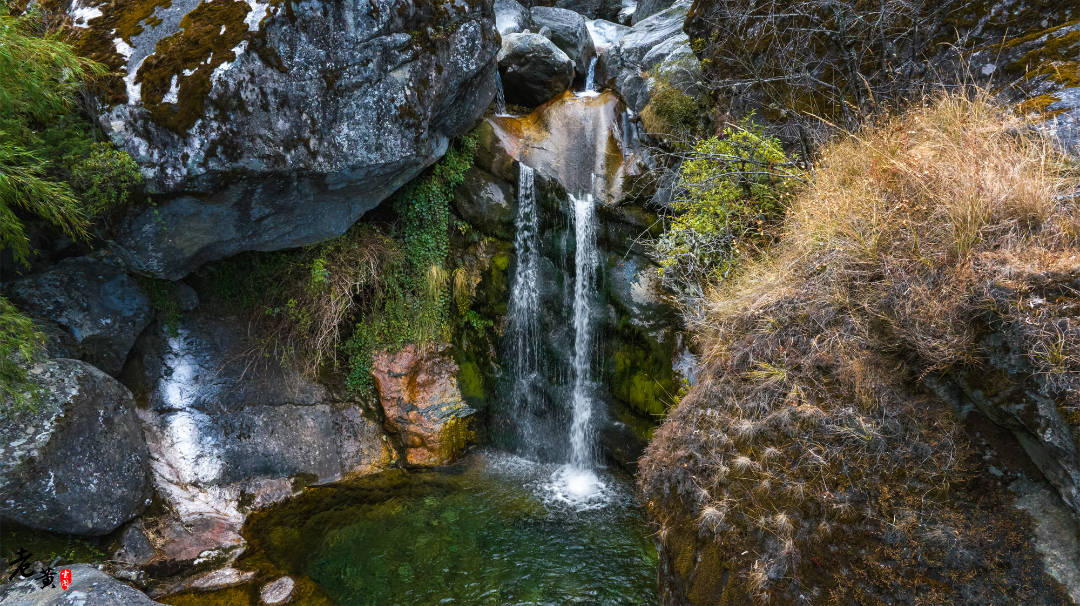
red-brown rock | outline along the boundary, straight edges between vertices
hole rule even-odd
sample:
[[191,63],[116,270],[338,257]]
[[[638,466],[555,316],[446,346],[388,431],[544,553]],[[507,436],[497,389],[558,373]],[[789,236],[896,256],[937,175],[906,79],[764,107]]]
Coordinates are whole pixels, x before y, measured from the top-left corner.
[[430,350],[410,345],[397,352],[384,352],[375,355],[372,372],[389,430],[397,433],[406,449],[407,463],[422,465],[440,465],[449,463],[462,454],[473,436],[470,422],[475,411],[464,402],[457,380],[458,366],[444,351]]

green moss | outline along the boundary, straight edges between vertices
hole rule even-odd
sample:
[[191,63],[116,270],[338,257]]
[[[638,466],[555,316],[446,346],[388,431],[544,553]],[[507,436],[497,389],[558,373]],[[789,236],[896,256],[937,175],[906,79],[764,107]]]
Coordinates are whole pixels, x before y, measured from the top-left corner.
[[167,8],[171,6],[171,0],[114,0],[99,6],[103,14],[89,21],[87,29],[78,31],[77,48],[80,54],[107,65],[114,74],[110,77],[101,79],[96,82],[95,88],[107,104],[113,104],[127,102],[126,88],[120,74],[126,63],[124,57],[117,52],[114,39],[119,38],[128,43],[136,36],[143,32],[144,27],[155,27],[161,21],[151,17],[157,8]]
[[486,398],[483,381],[479,367],[474,361],[469,360],[463,363],[459,363],[458,383],[463,396],[471,405],[474,402],[483,402]]
[[[146,58],[138,71],[136,82],[142,85],[142,101],[157,122],[178,133],[185,133],[203,114],[206,98],[212,86],[211,75],[217,67],[236,58],[232,49],[248,37],[249,29],[244,20],[251,8],[243,0],[211,0],[201,4],[182,18],[178,32],[159,41],[153,54]],[[177,102],[172,104],[163,100],[175,81],[178,87]]]

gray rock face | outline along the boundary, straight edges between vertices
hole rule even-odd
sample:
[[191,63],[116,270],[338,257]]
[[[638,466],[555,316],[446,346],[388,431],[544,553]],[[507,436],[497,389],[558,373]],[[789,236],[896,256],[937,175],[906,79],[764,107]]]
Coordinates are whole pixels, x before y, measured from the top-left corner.
[[161,604],[152,600],[141,592],[109,576],[96,568],[86,564],[74,564],[67,566],[72,572],[71,585],[65,590],[60,587],[59,579],[55,579],[55,587],[41,588],[34,579],[26,579],[0,586],[0,605],[5,606],[152,606]]
[[494,10],[497,30],[502,37],[511,33],[518,33],[531,27],[531,20],[529,10],[514,0],[495,0],[494,5]]
[[608,50],[605,59],[608,85],[615,89],[634,112],[640,113],[648,103],[650,94],[657,82],[655,76],[661,76],[671,84],[692,95],[699,92],[697,83],[701,73],[699,62],[690,49],[688,37],[682,29],[690,3],[682,0],[669,8],[635,24],[631,30],[620,37],[617,44]]
[[504,35],[502,46],[498,56],[500,73],[508,102],[532,107],[543,103],[569,88],[573,81],[575,71],[573,61],[559,48],[553,42],[538,34],[526,33]]
[[669,7],[673,4],[673,0],[639,0],[632,17],[631,23],[635,24]]
[[108,255],[99,252],[83,257],[66,259],[44,272],[18,280],[11,285],[11,299],[23,310],[38,318],[53,322],[65,331],[58,341],[64,355],[83,359],[113,375],[119,373],[136,338],[152,319],[151,302],[138,284]]
[[595,55],[592,40],[586,25],[585,18],[579,13],[566,9],[551,7],[535,6],[530,11],[534,26],[539,29],[546,27],[549,31],[548,37],[574,62],[578,74],[582,76],[587,73],[590,62]]
[[555,7],[572,11],[590,19],[596,18],[600,11],[602,4],[601,0],[557,0]]
[[320,481],[338,480],[348,473],[364,472],[382,465],[388,456],[378,423],[365,418],[354,404],[337,401],[327,389],[304,379],[296,369],[273,362],[248,366],[250,347],[243,324],[233,319],[190,313],[181,322],[174,337],[160,329],[142,336],[136,347],[136,356],[127,372],[143,378],[137,390],[145,395],[147,406],[140,411],[156,488],[182,520],[217,519],[237,529],[243,518],[239,503],[245,493],[256,500],[269,489],[263,484],[302,474],[313,475]]
[[177,196],[157,199],[158,207],[129,218],[114,246],[137,271],[176,280],[202,263],[243,251],[287,248],[337,235],[444,153],[450,140],[475,124],[495,96],[495,56],[499,47],[491,4],[456,1],[447,6],[409,0],[310,2],[299,4],[179,1],[155,8],[156,26],[142,20],[139,33],[116,32],[116,20],[137,9],[125,2],[92,1],[76,5],[75,20],[103,60],[125,72],[123,102],[104,109],[100,119],[112,139],[139,162],[151,191]]
[[465,180],[455,193],[454,204],[460,216],[486,234],[510,241],[514,235],[515,195],[511,184],[475,166],[468,174]]
[[0,431],[0,516],[30,527],[57,532],[84,535],[105,535],[139,514],[149,502],[151,495],[147,464],[147,449],[136,417],[132,395],[118,381],[82,361],[67,359],[53,359],[39,362],[30,369],[30,376],[40,389],[36,410],[14,409],[6,401]]

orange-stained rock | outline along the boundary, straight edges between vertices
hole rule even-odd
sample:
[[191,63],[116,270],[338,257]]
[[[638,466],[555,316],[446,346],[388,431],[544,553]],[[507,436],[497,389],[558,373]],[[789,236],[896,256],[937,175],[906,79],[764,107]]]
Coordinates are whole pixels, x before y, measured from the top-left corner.
[[445,351],[430,351],[410,345],[397,352],[385,352],[374,355],[372,373],[389,430],[397,432],[406,448],[407,463],[422,465],[440,465],[449,463],[462,454],[473,437],[471,419],[475,411],[464,402],[457,381],[458,367]]

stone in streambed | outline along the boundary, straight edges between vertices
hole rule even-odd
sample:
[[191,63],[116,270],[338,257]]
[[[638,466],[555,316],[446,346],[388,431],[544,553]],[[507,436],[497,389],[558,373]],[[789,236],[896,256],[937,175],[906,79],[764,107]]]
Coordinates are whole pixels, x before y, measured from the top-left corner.
[[54,354],[83,359],[114,376],[118,374],[137,337],[153,318],[150,300],[136,281],[125,272],[115,258],[100,251],[86,256],[66,259],[46,271],[17,280],[11,286],[11,298],[20,309],[45,322],[52,322],[62,330],[59,340],[60,350],[50,347]]
[[414,345],[409,345],[397,352],[382,352],[374,356],[372,372],[388,427],[398,434],[405,448],[408,463],[420,465],[441,465],[450,463],[462,454],[473,437],[472,420],[475,411],[465,403],[457,382],[458,367],[446,351],[425,351]]
[[494,5],[496,28],[501,36],[505,36],[512,33],[518,33],[531,27],[531,19],[529,11],[519,3],[514,0],[495,0]]
[[551,41],[539,34],[527,33],[517,33],[504,36],[502,46],[498,56],[500,75],[504,86],[506,98],[509,103],[531,107],[539,105],[567,90],[573,82],[575,70],[573,61]]
[[261,589],[260,596],[262,603],[268,606],[275,606],[288,603],[291,600],[295,585],[294,580],[287,576],[284,576],[268,584]]

